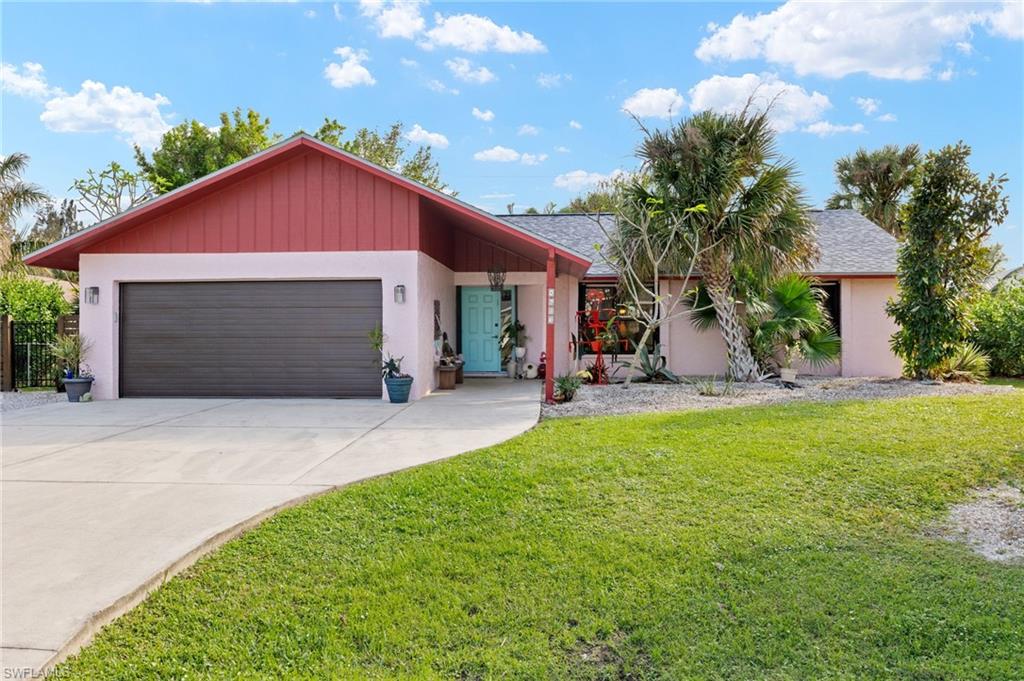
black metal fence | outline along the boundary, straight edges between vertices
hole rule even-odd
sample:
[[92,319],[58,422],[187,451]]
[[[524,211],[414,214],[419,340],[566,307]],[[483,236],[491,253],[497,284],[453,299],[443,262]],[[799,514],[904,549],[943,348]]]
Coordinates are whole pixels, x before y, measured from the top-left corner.
[[59,385],[58,376],[59,364],[50,349],[50,344],[56,339],[58,328],[57,322],[30,322],[12,321],[12,361],[13,385],[15,389],[34,387],[55,387]]

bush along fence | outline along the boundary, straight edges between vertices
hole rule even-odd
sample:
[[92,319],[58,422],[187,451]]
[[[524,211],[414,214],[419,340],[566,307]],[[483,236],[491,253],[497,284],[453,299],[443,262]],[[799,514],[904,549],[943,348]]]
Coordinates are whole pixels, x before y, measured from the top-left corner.
[[29,322],[13,320],[7,315],[0,317],[0,390],[9,391],[27,388],[50,388],[61,389],[59,364],[49,348],[59,334],[78,335],[78,315],[63,315],[52,321]]

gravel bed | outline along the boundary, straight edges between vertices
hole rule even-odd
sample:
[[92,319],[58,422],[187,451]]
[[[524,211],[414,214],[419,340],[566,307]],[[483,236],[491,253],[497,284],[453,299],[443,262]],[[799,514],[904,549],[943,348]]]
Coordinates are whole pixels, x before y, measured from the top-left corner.
[[0,412],[5,412],[48,404],[67,400],[67,394],[47,391],[31,391],[29,392],[4,392],[0,393]]
[[1004,484],[995,487],[978,490],[970,501],[955,506],[951,509],[946,525],[940,528],[939,535],[951,541],[962,541],[977,553],[989,560],[1000,562],[1014,562],[1024,560],[1024,494],[1020,489]]
[[627,389],[621,385],[583,386],[570,403],[542,406],[543,418],[621,414],[706,409],[791,402],[796,400],[815,401],[828,401],[862,399],[886,399],[917,396],[942,396],[985,393],[1004,393],[1014,390],[1010,386],[945,383],[939,384],[901,379],[879,378],[801,378],[797,380],[798,387],[789,390],[776,380],[747,384],[732,384],[731,393],[723,380],[714,382],[716,396],[699,394],[706,384],[702,381],[691,381],[679,384],[664,384],[634,383]]

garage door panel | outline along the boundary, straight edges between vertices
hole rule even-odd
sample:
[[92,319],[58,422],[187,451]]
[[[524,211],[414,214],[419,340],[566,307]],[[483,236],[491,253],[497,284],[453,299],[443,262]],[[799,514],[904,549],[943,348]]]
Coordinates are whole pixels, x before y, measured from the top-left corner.
[[377,356],[369,346],[368,333],[381,323],[381,285],[379,281],[309,281],[301,282],[220,282],[126,283],[121,286],[121,391],[123,396],[227,396],[250,397],[293,396],[348,397],[380,397],[381,387]]

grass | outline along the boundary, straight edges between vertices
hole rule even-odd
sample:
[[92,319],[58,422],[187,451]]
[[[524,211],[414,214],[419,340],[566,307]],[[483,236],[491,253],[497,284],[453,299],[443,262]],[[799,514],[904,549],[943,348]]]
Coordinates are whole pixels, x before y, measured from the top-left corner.
[[988,379],[987,383],[998,385],[1008,385],[1018,389],[1024,390],[1024,378],[1000,377],[993,377]]
[[59,678],[238,678],[811,679],[880,678],[921,679],[1020,678],[1024,664],[1024,567],[988,563],[961,545],[930,538],[926,530],[975,485],[1024,480],[1024,393],[866,403],[802,404],[710,412],[550,421],[504,445],[346,488],[281,514],[192,567],[104,631],[81,655],[59,668]]

